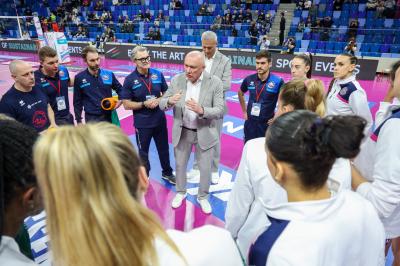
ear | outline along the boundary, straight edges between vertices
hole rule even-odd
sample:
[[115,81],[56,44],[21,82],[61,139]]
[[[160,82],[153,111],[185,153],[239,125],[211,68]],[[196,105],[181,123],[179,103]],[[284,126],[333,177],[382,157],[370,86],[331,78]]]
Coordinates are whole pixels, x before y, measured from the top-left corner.
[[348,72],[353,72],[356,67],[356,65],[355,64],[351,64],[350,67],[350,71]]
[[140,191],[145,193],[147,191],[149,184],[149,176],[148,178],[147,173],[145,167],[141,166],[139,170],[138,176],[139,178],[139,189]]
[[276,169],[274,178],[279,184],[283,184],[285,179],[284,176],[284,168],[281,162],[277,161],[275,161],[275,167]]
[[294,111],[294,109],[293,105],[289,104],[286,105],[282,107],[282,108],[284,112],[285,113],[289,112]]
[[307,74],[310,69],[310,66],[306,65],[305,68]]
[[28,210],[28,212],[34,212],[37,206],[37,195],[38,191],[36,187],[29,187],[22,195],[22,203],[24,207],[24,209]]

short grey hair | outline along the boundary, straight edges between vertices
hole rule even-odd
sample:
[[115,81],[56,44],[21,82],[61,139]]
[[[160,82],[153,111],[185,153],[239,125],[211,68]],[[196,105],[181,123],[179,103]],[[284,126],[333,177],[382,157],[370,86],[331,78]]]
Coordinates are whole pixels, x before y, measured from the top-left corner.
[[217,35],[215,32],[211,31],[206,31],[202,33],[201,39],[202,41],[205,40],[215,40],[218,44],[218,40]]
[[10,72],[12,75],[16,75],[16,74],[18,67],[24,64],[28,64],[27,63],[21,60],[14,60],[10,62],[9,67]]
[[144,51],[148,52],[148,49],[146,47],[138,45],[139,46],[134,47],[132,50],[131,56],[131,60],[134,60],[138,52],[144,52]]
[[204,65],[205,67],[205,62],[204,55],[203,53],[197,50],[193,50],[195,51],[190,51],[190,52],[186,54],[185,58],[188,57],[197,57],[200,61],[203,67]]

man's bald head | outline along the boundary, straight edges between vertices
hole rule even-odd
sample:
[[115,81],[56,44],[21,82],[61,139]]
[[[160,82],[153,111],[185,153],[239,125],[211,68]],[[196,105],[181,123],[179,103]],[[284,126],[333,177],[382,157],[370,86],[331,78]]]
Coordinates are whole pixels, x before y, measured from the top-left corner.
[[19,69],[20,70],[22,68],[31,66],[31,65],[24,61],[20,60],[13,60],[9,65],[9,69],[11,74],[14,75],[16,75]]
[[35,83],[34,77],[33,70],[32,66],[28,63],[21,60],[14,60],[10,63],[9,68],[12,77],[15,81],[15,85],[17,89],[26,91],[30,91],[34,85]]
[[185,57],[184,63],[185,71],[187,79],[193,83],[197,82],[197,81],[202,74],[205,67],[205,62],[203,54],[199,51],[190,51]]

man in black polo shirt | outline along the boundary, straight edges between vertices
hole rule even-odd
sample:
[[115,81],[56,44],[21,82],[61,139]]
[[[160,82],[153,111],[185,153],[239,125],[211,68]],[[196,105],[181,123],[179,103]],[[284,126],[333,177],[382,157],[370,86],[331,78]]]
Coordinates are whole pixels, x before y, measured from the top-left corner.
[[[82,56],[88,67],[87,69],[79,73],[75,76],[74,87],[74,95],[73,100],[76,123],[81,123],[82,108],[85,112],[85,122],[102,122],[100,121],[112,122],[112,110],[103,110],[101,106],[101,101],[105,98],[112,97],[112,90],[116,91],[119,96],[120,94],[122,86],[111,71],[103,69],[100,69],[100,58],[96,48],[87,45],[82,52]],[[121,101],[116,105],[115,109],[121,105]]]
[[154,139],[162,168],[162,178],[174,184],[175,184],[175,177],[172,172],[170,164],[167,126],[164,112],[160,110],[158,106],[161,96],[168,88],[167,84],[162,73],[156,69],[150,68],[151,64],[150,58],[147,48],[140,46],[136,46],[132,51],[131,59],[136,65],[136,69],[125,79],[121,96],[125,110],[133,110],[134,120],[134,125],[136,129],[136,138],[140,156],[145,165],[148,175],[150,170],[150,165],[148,157],[150,143],[152,138]]
[[70,111],[70,107],[68,93],[68,87],[73,85],[73,80],[70,78],[69,73],[66,67],[59,64],[57,53],[54,49],[48,46],[43,46],[39,51],[40,68],[34,72],[36,85],[47,95],[50,104],[55,114],[55,118],[57,125],[70,124],[74,124],[73,117]]
[[56,127],[54,116],[54,113],[48,101],[47,97],[38,86],[35,86],[35,82],[33,70],[31,65],[21,60],[15,60],[10,63],[9,67],[12,77],[15,81],[14,85],[4,94],[0,101],[0,112],[9,116],[22,123],[32,127],[38,132],[41,132],[50,127]]

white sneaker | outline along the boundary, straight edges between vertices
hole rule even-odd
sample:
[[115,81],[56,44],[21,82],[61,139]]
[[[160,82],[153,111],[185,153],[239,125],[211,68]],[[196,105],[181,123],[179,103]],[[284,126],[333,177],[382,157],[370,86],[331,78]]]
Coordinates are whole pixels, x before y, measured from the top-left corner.
[[208,200],[209,199],[201,199],[197,198],[198,203],[199,203],[202,210],[205,214],[210,214],[212,212],[212,208]]
[[218,184],[219,179],[220,177],[218,172],[213,172],[211,178],[211,182],[214,184]]
[[177,193],[173,199],[171,204],[172,208],[176,209],[177,208],[181,206],[183,201],[186,197],[186,193],[182,194],[184,193]]
[[200,171],[197,169],[192,169],[188,172],[187,173],[187,179],[192,181],[192,183],[197,180],[199,180],[196,182],[199,182],[200,178]]

